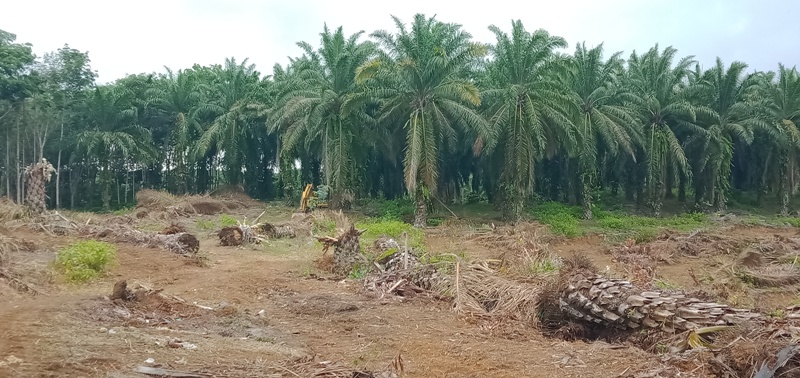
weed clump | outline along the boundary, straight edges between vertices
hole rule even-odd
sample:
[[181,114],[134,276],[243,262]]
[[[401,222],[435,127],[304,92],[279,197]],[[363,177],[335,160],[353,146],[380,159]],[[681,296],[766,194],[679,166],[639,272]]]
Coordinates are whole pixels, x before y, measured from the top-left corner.
[[87,240],[74,243],[58,252],[56,260],[56,264],[69,282],[84,282],[93,279],[106,271],[116,260],[116,248],[111,244],[104,242],[92,240]]

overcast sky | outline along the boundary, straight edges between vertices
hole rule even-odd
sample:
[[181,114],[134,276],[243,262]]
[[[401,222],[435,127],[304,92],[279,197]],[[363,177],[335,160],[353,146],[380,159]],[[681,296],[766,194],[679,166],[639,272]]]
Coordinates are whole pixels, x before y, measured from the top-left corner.
[[486,28],[492,23],[508,31],[512,19],[521,19],[528,30],[543,28],[568,40],[571,52],[577,42],[585,41],[590,46],[604,41],[607,53],[622,50],[627,58],[632,50],[643,51],[658,43],[662,46],[673,45],[681,56],[694,55],[705,68],[718,56],[726,62],[741,60],[758,70],[775,70],[779,61],[790,67],[800,63],[800,0],[560,0],[542,1],[508,0],[471,1],[411,0],[390,1],[230,0],[112,0],[98,1],[76,0],[6,0],[0,7],[0,29],[16,34],[19,42],[31,42],[38,56],[67,44],[74,48],[89,52],[93,68],[99,72],[101,82],[108,82],[133,73],[162,72],[164,65],[174,69],[224,62],[225,57],[248,58],[263,73],[270,74],[275,62],[286,65],[288,56],[299,56],[301,51],[294,43],[303,39],[317,46],[324,22],[331,27],[342,25],[347,34],[363,30],[369,33],[377,29],[395,30],[390,15],[395,15],[409,23],[415,13],[436,14],[438,20],[460,23],[480,42],[493,42],[493,36]]

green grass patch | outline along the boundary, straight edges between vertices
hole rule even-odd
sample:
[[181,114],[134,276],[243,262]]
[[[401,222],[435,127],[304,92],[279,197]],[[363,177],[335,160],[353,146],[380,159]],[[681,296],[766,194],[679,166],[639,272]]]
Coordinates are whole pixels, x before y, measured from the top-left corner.
[[336,229],[336,224],[335,220],[331,219],[314,219],[312,225],[313,223],[313,233],[316,235],[327,235],[335,233]]
[[202,231],[210,231],[214,229],[215,225],[213,221],[205,219],[199,219],[195,221],[195,223],[196,227]]
[[91,240],[77,242],[59,251],[56,258],[55,264],[64,275],[67,280],[71,282],[83,282],[88,281],[98,276],[106,271],[116,260],[116,248],[111,244],[104,242]]
[[365,265],[365,266],[358,265],[354,267],[353,268],[348,275],[348,278],[352,279],[361,280],[365,278],[369,272],[370,271],[370,267]]
[[601,210],[595,210],[593,213],[594,221],[587,222],[587,226],[597,232],[612,236],[619,239],[632,238],[640,243],[651,241],[656,239],[661,231],[665,230],[686,231],[692,231],[707,226],[709,221],[707,215],[702,213],[687,213],[663,218],[659,218],[626,214]]
[[358,229],[367,229],[361,237],[362,244],[367,243],[371,244],[377,239],[383,236],[393,237],[401,246],[405,241],[402,236],[404,232],[408,234],[408,243],[411,248],[418,249],[424,249],[424,232],[407,223],[398,220],[384,219],[368,218],[355,224]]
[[369,217],[397,220],[400,221],[413,218],[415,207],[413,201],[409,198],[400,198],[392,200],[374,199],[365,202],[361,207],[360,211]]
[[237,219],[232,216],[226,214],[222,214],[219,218],[219,223],[221,227],[227,227],[236,226],[239,224],[238,223]]
[[556,202],[544,202],[535,206],[532,212],[534,218],[544,224],[548,225],[553,233],[570,237],[574,237],[582,235],[583,233],[579,226],[579,218],[582,210],[576,206],[569,206]]

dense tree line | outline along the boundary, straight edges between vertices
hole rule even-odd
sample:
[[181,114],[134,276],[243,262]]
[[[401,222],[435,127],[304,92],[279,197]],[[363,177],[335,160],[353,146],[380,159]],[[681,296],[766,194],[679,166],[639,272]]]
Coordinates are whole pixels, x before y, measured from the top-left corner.
[[297,197],[304,182],[329,186],[335,206],[347,207],[357,198],[395,198],[408,194],[417,203],[415,224],[423,224],[433,199],[446,204],[480,196],[499,206],[510,219],[517,219],[532,198],[545,198],[583,205],[585,217],[591,217],[592,201],[602,190],[625,198],[659,215],[664,198],[675,197],[694,206],[724,209],[733,191],[756,193],[759,200],[779,202],[784,213],[798,188],[800,145],[800,74],[780,64],[775,72],[748,73],[744,62],[718,62],[705,70],[690,57],[680,57],[674,48],[656,46],[644,52],[606,54],[601,46],[576,45],[572,54],[562,53],[568,42],[543,30],[527,31],[518,20],[506,28],[491,26],[497,41],[489,45],[478,43],[459,25],[417,15],[409,25],[394,17],[395,30],[346,35],[341,28],[323,30],[319,44],[298,43],[305,53],[265,76],[244,60],[227,59],[223,65],[199,66],[158,74],[134,74],[107,85],[96,85],[88,54],[66,46],[41,58],[33,56],[30,45],[16,43],[14,35],[0,30],[0,127],[5,140],[0,146],[1,192],[18,201],[24,197],[23,167],[44,157],[56,166],[58,174],[48,190],[53,207],[111,207],[131,204],[139,188],[162,188],[174,193],[203,193],[227,185],[242,186],[250,196],[265,199]]

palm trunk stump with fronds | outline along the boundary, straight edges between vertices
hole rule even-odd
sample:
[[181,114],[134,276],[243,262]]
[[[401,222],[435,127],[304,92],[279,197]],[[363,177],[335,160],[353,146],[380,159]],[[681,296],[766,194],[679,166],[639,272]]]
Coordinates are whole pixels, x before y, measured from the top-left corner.
[[25,169],[27,180],[27,193],[26,202],[33,212],[40,214],[46,212],[46,183],[49,182],[52,175],[56,170],[44,157],[39,163],[32,164]]
[[607,278],[584,269],[577,269],[569,275],[559,297],[559,306],[562,312],[574,319],[608,327],[612,327],[624,330],[649,329],[658,329],[668,332],[677,332],[712,326],[738,324],[746,321],[763,320],[763,315],[748,310],[731,308],[727,305],[707,302],[688,296],[681,292],[647,291],[636,287],[626,280]]
[[317,240],[323,244],[323,251],[326,253],[330,246],[334,246],[334,251],[332,261],[332,271],[337,274],[341,274],[345,275],[350,273],[354,268],[365,261],[364,257],[361,253],[360,245],[359,241],[360,237],[366,230],[357,230],[352,223],[349,228],[336,238],[330,237],[322,237]]

